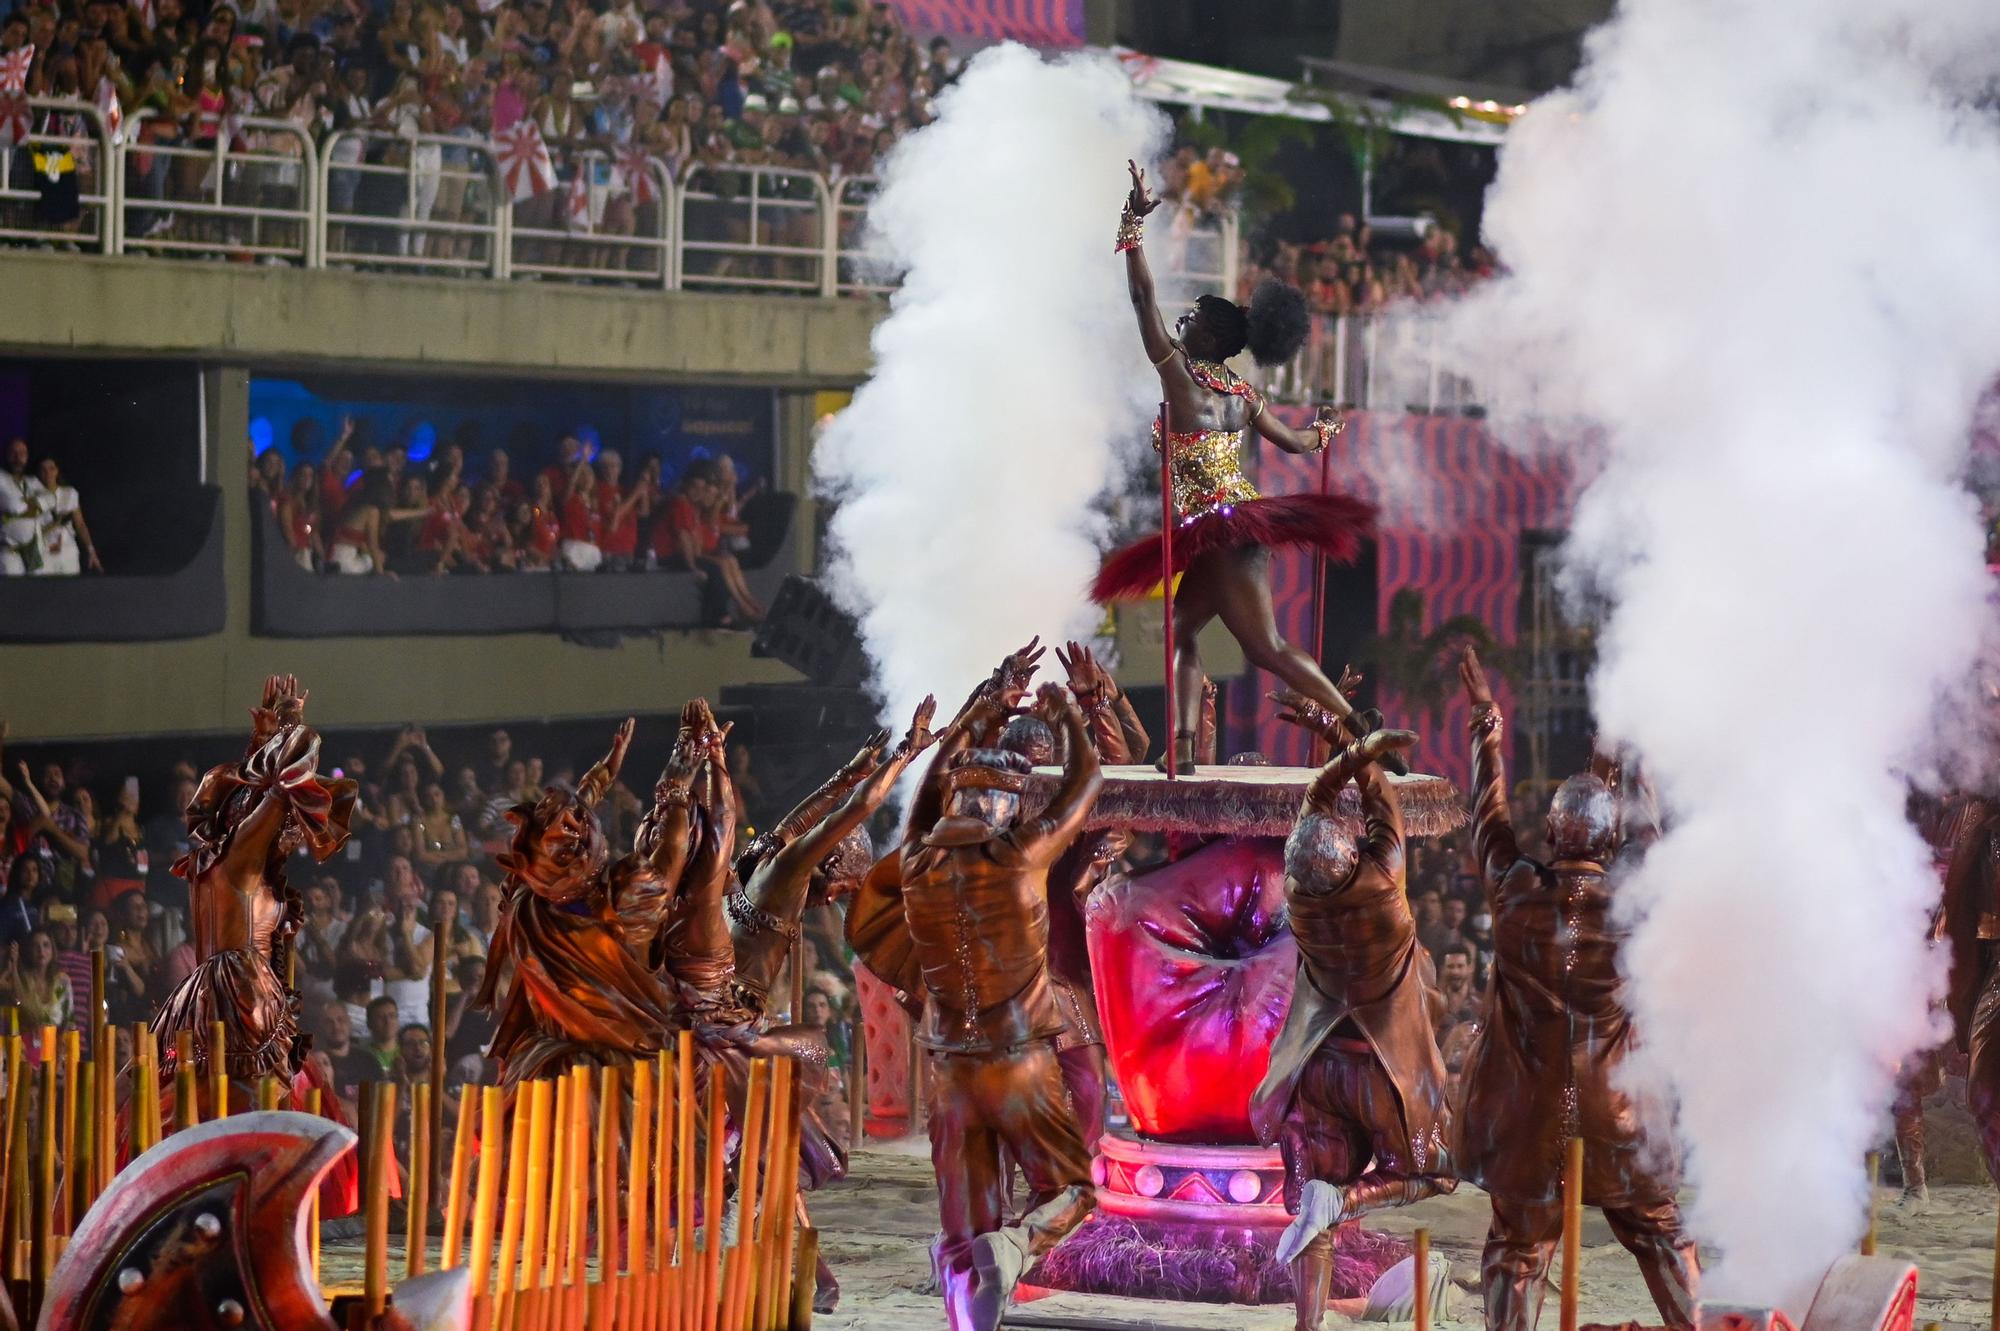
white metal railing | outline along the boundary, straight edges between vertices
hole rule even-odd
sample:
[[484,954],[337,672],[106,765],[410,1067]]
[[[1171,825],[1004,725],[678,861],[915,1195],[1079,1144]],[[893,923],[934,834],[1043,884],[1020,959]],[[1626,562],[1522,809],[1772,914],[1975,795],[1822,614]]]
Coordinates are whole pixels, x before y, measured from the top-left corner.
[[[117,252],[174,253],[312,263],[315,256],[314,223],[317,210],[316,152],[310,137],[299,124],[287,120],[233,117],[220,120],[209,147],[184,140],[131,143],[129,131],[113,146],[123,187],[118,200]],[[140,131],[152,118],[144,114],[134,119],[133,128]]]
[[[103,113],[92,103],[69,99],[39,98],[31,99],[31,132],[23,145],[0,150],[0,240],[86,247],[106,253],[117,253],[117,196],[119,184],[115,151]],[[75,226],[44,216],[54,209],[44,202],[46,190],[59,184],[65,154],[72,164],[78,194]],[[54,158],[58,177],[38,183],[36,157]]]
[[866,211],[879,187],[879,180],[872,176],[851,176],[835,180],[831,187],[832,206],[828,215],[829,234],[827,247],[833,258],[834,295],[887,294],[894,286],[875,266],[862,243]]
[[[614,282],[666,287],[674,272],[672,200],[675,192],[665,165],[657,157],[615,161],[601,151],[591,150],[571,156],[572,170],[582,175],[580,198],[576,176],[533,202],[542,206],[525,221],[517,214],[512,230],[511,274],[594,282]],[[642,183],[633,176],[642,170],[652,198],[641,204]]]
[[827,181],[813,173],[777,167],[696,164],[687,171],[677,193],[676,262],[675,286],[682,289],[762,289],[829,295],[835,265],[828,252],[827,217],[834,210]]
[[330,134],[319,151],[320,197],[326,201],[315,221],[319,264],[441,273],[486,273],[499,279],[507,276],[509,210],[496,206],[504,194],[497,158],[487,141],[467,136],[348,129]]
[[1377,411],[1452,412],[1483,404],[1473,382],[1448,370],[1438,344],[1439,310],[1434,306],[1408,301],[1376,313],[1352,315],[1314,315],[1305,345],[1292,361],[1282,366],[1254,371],[1253,377],[1264,394],[1279,401],[1339,403]]

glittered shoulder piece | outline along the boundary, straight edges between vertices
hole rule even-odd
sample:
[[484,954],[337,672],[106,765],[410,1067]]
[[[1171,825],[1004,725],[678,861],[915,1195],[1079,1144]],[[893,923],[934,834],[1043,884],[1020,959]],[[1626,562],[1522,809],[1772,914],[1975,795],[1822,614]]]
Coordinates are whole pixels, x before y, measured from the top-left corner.
[[1255,397],[1255,390],[1247,381],[1223,364],[1216,362],[1198,359],[1187,355],[1183,349],[1188,371],[1197,384],[1212,392],[1249,399]]

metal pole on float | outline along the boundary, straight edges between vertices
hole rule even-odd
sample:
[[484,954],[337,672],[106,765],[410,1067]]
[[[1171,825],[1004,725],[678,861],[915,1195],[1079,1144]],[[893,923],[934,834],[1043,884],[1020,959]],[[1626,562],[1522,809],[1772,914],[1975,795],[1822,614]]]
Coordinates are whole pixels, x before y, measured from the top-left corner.
[[[1314,547],[1314,577],[1311,601],[1312,629],[1311,634],[1314,645],[1314,657],[1323,669],[1326,658],[1326,641],[1324,603],[1327,560],[1324,547]],[[1331,449],[1327,447],[1320,450],[1320,469],[1318,493],[1323,500],[1330,492]],[[1331,743],[1316,736],[1310,743],[1313,765],[1321,765],[1330,757]]]
[[1172,443],[1168,431],[1167,404],[1162,401],[1158,419],[1161,449],[1162,525],[1161,539],[1162,561],[1163,637],[1165,668],[1164,686],[1167,740],[1165,770],[1169,781],[1178,776],[1176,753],[1178,735],[1177,722],[1173,604],[1174,595],[1172,545],[1175,514],[1173,499],[1171,456]]

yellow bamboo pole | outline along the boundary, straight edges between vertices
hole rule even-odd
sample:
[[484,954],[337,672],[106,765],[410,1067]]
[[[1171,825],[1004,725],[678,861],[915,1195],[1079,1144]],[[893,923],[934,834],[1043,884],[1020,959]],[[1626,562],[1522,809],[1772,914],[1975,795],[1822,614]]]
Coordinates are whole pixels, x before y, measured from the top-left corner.
[[1580,1287],[1580,1263],[1584,1146],[1582,1136],[1576,1135],[1569,1140],[1562,1199],[1563,1209],[1562,1245],[1563,1267],[1561,1290],[1561,1331],[1577,1331]]
[[1879,1187],[1880,1157],[1878,1152],[1867,1152],[1866,1161],[1869,1182],[1867,1216],[1867,1227],[1860,1245],[1860,1255],[1866,1257],[1876,1256],[1878,1240],[1877,1194]]
[[92,1054],[96,1073],[94,1089],[97,1096],[94,1139],[96,1144],[94,1179],[91,1194],[93,1200],[108,1187],[118,1168],[118,1145],[116,1137],[116,1113],[117,1081],[115,1035],[104,1015],[102,1004],[103,952],[99,950],[94,953],[93,985],[97,988],[98,1015],[93,1034]]
[[36,1193],[32,1234],[32,1269],[37,1289],[43,1288],[53,1272],[55,1252],[53,1240],[56,1184],[58,1035],[56,1026],[44,1025],[40,1032],[40,1084],[37,1104],[40,1160],[34,1177]]
[[[13,1223],[19,1202],[13,1188],[17,1134],[25,1114],[26,1076],[25,1048],[19,1035],[10,1031],[5,1044],[6,1070],[6,1100],[4,1120],[4,1140],[0,1140],[0,1239],[10,1243],[21,1236]],[[0,1274],[12,1277],[14,1262],[10,1246],[0,1257]],[[17,1021],[17,1010],[9,1009],[10,1026]]]
[[[311,1192],[309,1204],[309,1253],[311,1277],[316,1287],[321,1283],[321,1190],[316,1185]],[[322,1090],[316,1086],[307,1091],[307,1112],[318,1117],[322,1111]]]
[[1414,1331],[1430,1331],[1430,1285],[1429,1276],[1430,1233],[1428,1229],[1419,1227],[1414,1234],[1413,1272],[1414,1280]]
[[712,1330],[716,1304],[719,1300],[718,1280],[722,1246],[725,1172],[726,1119],[727,1113],[725,1078],[719,1065],[711,1064],[708,1071],[705,1155],[706,1163],[702,1214],[704,1238],[698,1307],[706,1312],[704,1324]]
[[736,1244],[731,1249],[721,1305],[723,1331],[737,1331],[743,1319],[743,1307],[756,1251],[756,1187],[761,1163],[767,1172],[776,1166],[775,1157],[766,1165],[763,1160],[765,1141],[768,1136],[766,1104],[771,1068],[770,1060],[758,1059],[751,1064],[741,1127],[737,1175]]
[[367,1315],[378,1320],[387,1309],[388,1286],[389,1196],[393,1155],[391,1150],[396,1104],[396,1085],[392,1080],[374,1084],[366,1191],[366,1223],[364,1293]]
[[[512,1326],[522,1290],[532,1282],[516,1278],[524,1246],[529,1270],[534,1270],[533,1259],[538,1250],[542,1209],[540,1164],[546,1153],[549,1084],[542,1080],[516,1085],[508,1156],[506,1202],[500,1241],[496,1324],[502,1327]],[[525,1246],[521,1240],[525,1229],[528,1236]]]
[[[816,1256],[808,1261],[809,1270],[800,1271],[800,1251],[793,1238],[802,1218],[803,1206],[798,1187],[802,1122],[802,1086],[794,1076],[785,1122],[784,1153],[777,1161],[783,1175],[781,1197],[780,1242],[777,1259],[781,1266],[778,1296],[773,1307],[782,1314],[788,1307],[795,1309],[799,1287],[811,1288]],[[816,1232],[808,1226],[802,1233],[816,1236]]]
[[266,1075],[258,1081],[258,1108],[264,1111],[275,1111],[281,1109],[284,1097],[282,1085],[275,1076]]
[[412,1089],[409,1177],[407,1192],[405,1255],[405,1278],[423,1275],[426,1255],[432,1146],[430,1137],[431,1119],[430,1106],[431,1084],[427,1081],[415,1085]]
[[[812,1303],[814,1284],[809,1272],[816,1269],[818,1252],[818,1230],[808,1225],[800,1231],[796,1265],[801,1277],[789,1285],[789,1310],[788,1331],[810,1331],[813,1315]],[[788,1242],[787,1249],[789,1255],[791,1250]]]
[[154,1035],[149,1025],[140,1022],[135,1029],[135,1059],[137,1066],[137,1089],[133,1106],[133,1152],[135,1156],[151,1149],[157,1142],[160,1128],[158,1071]]
[[459,1264],[461,1234],[465,1215],[465,1190],[470,1179],[471,1149],[477,1107],[475,1087],[462,1088],[453,1141],[452,1158],[446,1200],[445,1224],[440,1260],[440,1269],[451,1269]]
[[598,1279],[591,1305],[590,1324],[594,1331],[609,1331],[610,1299],[617,1287],[616,1278],[619,1261],[618,1173],[622,1101],[618,1067],[608,1065],[602,1070],[597,1131],[591,1143],[596,1153],[596,1251],[598,1263]]
[[[32,1195],[35,1179],[30,1170],[31,1118],[38,1080],[29,1076],[23,1055],[24,1070],[21,1091],[21,1112],[13,1119],[13,1140],[10,1170],[10,1192],[12,1200],[8,1262],[9,1278],[18,1281],[30,1280],[34,1269],[29,1260],[35,1223]],[[18,1035],[15,1044],[24,1048]]]
[[679,1331],[690,1331],[694,1326],[698,1308],[699,1282],[696,1276],[693,1223],[696,1175],[695,1130],[697,1107],[694,1088],[693,1031],[681,1031],[678,1040],[677,1154],[679,1165],[676,1224],[676,1271],[673,1278],[677,1284],[678,1310],[675,1324]]
[[192,1031],[183,1029],[176,1035],[175,1106],[175,1130],[179,1131],[198,1125],[201,1120],[199,1115],[197,1070],[194,1059],[194,1047]]
[[628,1277],[637,1278],[645,1272],[649,1245],[649,1165],[652,1159],[651,1118],[654,1106],[652,1062],[640,1058],[633,1067],[632,1129],[628,1159],[626,1252],[625,1267]]
[[538,1289],[542,1283],[542,1247],[548,1223],[548,1143],[558,1092],[568,1104],[568,1087],[558,1087],[545,1079],[531,1082],[516,1091],[516,1104],[522,1095],[528,1096],[528,1214],[522,1226],[520,1289]]
[[[503,1090],[496,1086],[481,1087],[481,1115],[480,1152],[476,1194],[473,1207],[469,1255],[470,1283],[475,1296],[484,1300],[488,1293],[494,1231],[494,1214],[498,1204],[503,1151],[502,1126]],[[518,1131],[518,1109],[515,1117]]]
[[587,1226],[589,1222],[589,1140],[591,1120],[591,1081],[588,1067],[579,1066],[572,1069],[574,1084],[571,1103],[570,1135],[565,1143],[570,1149],[568,1231],[565,1237],[565,1283],[574,1290],[584,1283]]
[[74,1205],[69,1232],[74,1232],[75,1225],[88,1210],[93,1202],[97,1164],[97,1144],[95,1140],[96,1107],[95,1064],[86,1061],[81,1068],[79,1094],[81,1117],[78,1126],[78,1153],[70,1167],[75,1176],[65,1186],[65,1192]]
[[792,1059],[779,1058],[774,1069],[770,1101],[769,1164],[766,1170],[750,1312],[752,1326],[760,1329],[771,1325],[776,1297],[776,1278],[782,1266],[777,1256],[780,1235],[789,1233],[790,1200],[783,1192],[785,1172],[783,1161],[788,1144],[790,1103],[794,1091]]
[[570,1120],[570,1102],[574,1092],[574,1082],[564,1073],[555,1078],[551,1133],[552,1141],[556,1142],[550,1163],[548,1203],[544,1250],[540,1258],[540,1269],[546,1273],[547,1284],[555,1282],[562,1252],[561,1241],[566,1215],[568,1156],[566,1141]]
[[222,1118],[229,1114],[229,1078],[227,1060],[227,1028],[224,1022],[218,1020],[211,1023],[208,1056],[212,1118]]
[[653,1269],[647,1283],[642,1331],[678,1331],[678,1294],[670,1268],[674,1233],[673,1220],[676,1191],[674,1165],[678,1118],[673,1067],[668,1050],[662,1049],[657,1055],[655,1068],[657,1092],[654,1156],[655,1227],[652,1237]]
[[77,1128],[81,1070],[81,1034],[73,1029],[62,1032],[61,1038],[63,1075],[62,1080],[61,1154],[62,1184],[57,1196],[55,1219],[56,1232],[67,1235],[74,1229],[74,1202],[77,1180],[78,1145]]

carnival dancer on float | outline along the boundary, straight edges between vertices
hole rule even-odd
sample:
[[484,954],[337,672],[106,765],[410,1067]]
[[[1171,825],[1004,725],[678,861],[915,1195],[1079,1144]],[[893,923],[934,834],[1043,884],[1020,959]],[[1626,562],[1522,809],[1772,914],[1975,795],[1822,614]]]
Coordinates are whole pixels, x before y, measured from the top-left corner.
[[[337,1122],[337,1100],[323,1061],[309,1061],[298,1024],[299,998],[288,979],[290,947],[304,915],[301,897],[287,882],[284,864],[301,848],[323,863],[344,844],[357,794],[354,780],[323,778],[318,771],[320,736],[302,721],[307,696],[292,675],[268,677],[260,705],[252,708],[253,732],[243,759],[214,767],[203,777],[185,813],[190,849],[171,869],[189,882],[195,969],[164,1001],[151,1023],[161,1051],[163,1101],[171,1096],[177,1036],[190,1032],[197,1064],[211,1071],[213,1025],[222,1024],[227,1045],[222,1055],[234,1108],[248,1106],[255,1083],[274,1076],[302,1103],[308,1086],[317,1085]],[[348,1215],[358,1199],[357,1171],[346,1163],[328,1180],[327,1215]],[[208,1105],[203,1118],[227,1114],[231,1106]],[[213,1079],[203,1075],[198,1082],[205,1097]]]
[[571,791],[549,786],[535,802],[516,805],[505,814],[515,828],[509,849],[495,858],[505,875],[505,900],[475,1005],[496,1014],[496,1028],[486,1053],[500,1063],[503,1086],[560,1073],[572,1065],[623,1066],[662,1050],[675,1017],[673,997],[647,966],[647,954],[673,901],[691,851],[694,814],[691,790],[707,751],[685,728],[654,788],[654,804],[639,827],[633,851],[613,862],[595,813],[616,780],[635,727],[629,718],[615,732],[610,749]]
[[[1613,892],[1606,868],[1620,849],[1622,815],[1612,785],[1593,773],[1565,779],[1550,805],[1547,836],[1554,862],[1544,865],[1521,854],[1511,823],[1502,753],[1502,719],[1475,653],[1467,648],[1459,669],[1472,708],[1474,847],[1493,922],[1495,953],[1485,1022],[1465,1062],[1453,1154],[1461,1177],[1487,1190],[1493,1213],[1481,1263],[1487,1331],[1534,1331],[1561,1222],[1561,1180],[1570,1140],[1584,1139],[1583,1202],[1601,1209],[1616,1238],[1633,1255],[1666,1327],[1692,1328],[1699,1274],[1694,1245],[1684,1234],[1675,1197],[1678,1181],[1669,1140],[1651,1134],[1640,1109],[1614,1082],[1635,1040],[1621,997],[1618,953],[1623,933],[1612,921]],[[1649,821],[1634,836],[1650,836]]]
[[[1278,419],[1258,392],[1224,363],[1247,348],[1260,365],[1282,364],[1298,352],[1310,325],[1302,292],[1274,281],[1263,284],[1247,310],[1220,296],[1204,295],[1175,324],[1176,339],[1164,324],[1142,245],[1143,219],[1157,206],[1137,165],[1130,165],[1132,185],[1117,235],[1117,251],[1126,256],[1129,289],[1147,356],[1158,371],[1165,401],[1165,440],[1156,421],[1154,447],[1169,449],[1176,526],[1171,539],[1173,571],[1181,575],[1174,601],[1177,716],[1172,721],[1177,766],[1191,766],[1204,674],[1198,648],[1199,632],[1219,617],[1251,661],[1340,718],[1353,710],[1311,655],[1285,640],[1276,626],[1267,573],[1272,548],[1302,546],[1320,550],[1337,563],[1352,563],[1372,526],[1374,507],[1347,495],[1300,495],[1263,499],[1242,472],[1240,450],[1251,429],[1290,454],[1321,453],[1344,424],[1335,408],[1321,407],[1310,429],[1297,431]],[[1143,596],[1161,582],[1160,536],[1154,534],[1108,556],[1093,583],[1093,598],[1104,604]]]
[[[1047,872],[1049,975],[1063,1027],[1054,1044],[1087,1151],[1094,1153],[1103,1131],[1108,1092],[1104,1039],[1097,1011],[1083,911],[1090,894],[1109,876],[1130,842],[1129,829],[1101,828],[1083,832]],[[1102,766],[1119,766],[1145,754],[1150,740],[1131,703],[1087,646],[1073,641],[1056,651]],[[1039,717],[1028,712],[1009,719],[995,747],[1020,754],[1036,767],[1056,765],[1059,756],[1053,730]]]
[[[1281,1237],[1276,1257],[1292,1266],[1299,1331],[1320,1327],[1334,1270],[1334,1225],[1370,1210],[1413,1202],[1455,1189],[1449,1156],[1446,1075],[1429,1018],[1420,947],[1406,892],[1402,811],[1380,759],[1417,742],[1414,732],[1380,729],[1345,745],[1310,784],[1285,849],[1285,896],[1300,962],[1291,1005],[1271,1053],[1269,1071],[1250,1101],[1251,1122],[1261,1143],[1279,1145],[1286,1166],[1285,1201],[1295,1218]],[[1278,694],[1282,718],[1338,743],[1345,738],[1343,720],[1302,694]],[[1337,798],[1350,781],[1358,786],[1364,823],[1359,844],[1338,813]]]
[[[1031,765],[1017,754],[973,743],[998,729],[1020,692],[993,690],[981,694],[943,738],[913,804],[902,852],[899,917],[875,932],[863,960],[879,975],[900,975],[913,957],[925,1000],[919,1036],[931,1059],[929,1127],[943,1233],[934,1254],[952,1331],[994,1331],[1024,1268],[1085,1220],[1095,1206],[1088,1159],[1053,1044],[1062,1026],[1048,972],[1046,874],[1083,827],[1103,779],[1081,714],[1055,684],[1038,694],[1038,710],[1063,730],[1068,756],[1061,785],[1040,817],[1023,818],[1020,806]],[[1030,1193],[1024,1214],[1010,1225],[1002,1147],[1026,1176]]]

